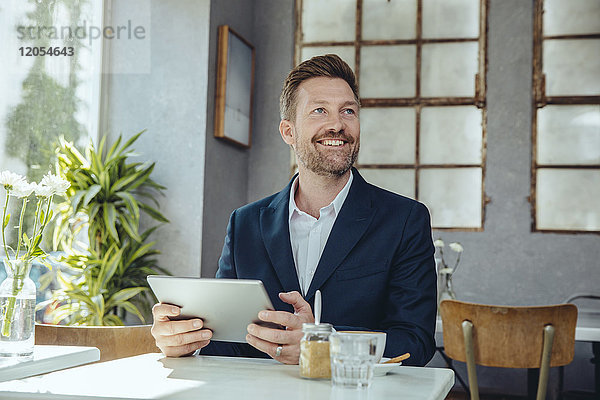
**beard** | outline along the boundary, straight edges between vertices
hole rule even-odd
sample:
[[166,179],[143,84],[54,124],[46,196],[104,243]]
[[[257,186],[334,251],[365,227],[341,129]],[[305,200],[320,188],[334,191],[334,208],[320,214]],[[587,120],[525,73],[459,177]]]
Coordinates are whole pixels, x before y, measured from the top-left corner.
[[[343,175],[350,170],[357,158],[360,146],[360,140],[346,135],[343,131],[335,134],[325,134],[315,137],[311,140],[297,141],[294,148],[298,163],[318,175],[330,177],[338,177]],[[337,151],[333,152],[326,149],[319,149],[317,141],[324,138],[341,139],[346,141],[346,148],[344,152]]]

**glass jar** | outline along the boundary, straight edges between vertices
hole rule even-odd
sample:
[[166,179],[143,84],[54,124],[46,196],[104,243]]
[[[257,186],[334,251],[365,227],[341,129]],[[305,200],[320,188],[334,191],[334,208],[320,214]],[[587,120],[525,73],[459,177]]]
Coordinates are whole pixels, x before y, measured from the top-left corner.
[[333,325],[326,323],[315,324],[313,323],[304,323],[302,329],[304,334],[300,344],[300,376],[304,378],[313,379],[329,379],[331,376],[331,371],[329,349],[329,337],[333,332]]
[[11,260],[3,259],[7,275],[6,279],[0,284],[0,357],[26,357],[33,355],[34,345],[34,326],[36,295],[36,286],[29,276],[31,268],[31,260]]

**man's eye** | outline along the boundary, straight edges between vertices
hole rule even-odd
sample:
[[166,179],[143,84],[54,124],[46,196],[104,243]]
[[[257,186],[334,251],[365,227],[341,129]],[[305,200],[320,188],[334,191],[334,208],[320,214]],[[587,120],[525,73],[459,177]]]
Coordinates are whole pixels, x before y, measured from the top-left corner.
[[319,113],[324,113],[325,111],[325,109],[323,108],[318,108],[316,109],[312,112]]
[[343,113],[349,115],[354,115],[355,113],[356,112],[352,109],[347,109],[343,110]]

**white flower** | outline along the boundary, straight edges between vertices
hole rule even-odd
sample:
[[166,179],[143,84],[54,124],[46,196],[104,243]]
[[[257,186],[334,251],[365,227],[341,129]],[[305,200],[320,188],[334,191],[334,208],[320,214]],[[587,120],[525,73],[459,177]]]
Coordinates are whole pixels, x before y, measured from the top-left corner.
[[40,184],[37,184],[35,188],[35,192],[36,196],[41,197],[50,197],[53,193],[52,189],[48,186]]
[[16,174],[7,170],[0,172],[0,185],[1,185],[7,190],[12,190],[15,185],[23,181],[24,181],[24,177],[18,174]]
[[452,250],[458,253],[462,253],[464,249],[463,248],[461,244],[457,242],[452,242],[454,243],[450,243],[449,246],[451,249]]
[[434,241],[434,246],[437,248],[443,248],[445,246],[444,242],[440,239],[438,239]]
[[32,192],[36,189],[37,185],[34,183],[29,183],[23,180],[24,181],[20,181],[14,185],[12,190],[10,194],[19,198],[23,198],[27,197],[32,194]]
[[49,187],[51,190],[51,194],[57,194],[61,196],[65,194],[67,189],[70,187],[70,183],[62,178],[53,174],[49,172],[43,178],[40,185]]
[[442,274],[452,274],[454,270],[452,269],[454,268],[447,267],[439,270],[439,273]]

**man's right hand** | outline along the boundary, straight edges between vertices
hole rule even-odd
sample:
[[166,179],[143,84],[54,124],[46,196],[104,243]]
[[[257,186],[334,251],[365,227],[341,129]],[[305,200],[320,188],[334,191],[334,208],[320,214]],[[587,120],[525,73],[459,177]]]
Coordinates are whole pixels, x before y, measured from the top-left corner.
[[151,332],[156,341],[157,346],[167,357],[178,357],[192,354],[195,351],[204,347],[209,343],[213,333],[207,329],[202,329],[203,323],[202,319],[179,320],[173,321],[168,317],[177,317],[180,313],[180,308],[172,305],[159,303],[154,305],[152,311],[154,320]]

